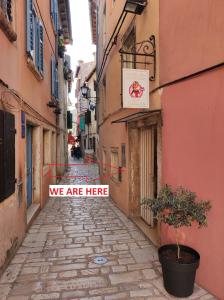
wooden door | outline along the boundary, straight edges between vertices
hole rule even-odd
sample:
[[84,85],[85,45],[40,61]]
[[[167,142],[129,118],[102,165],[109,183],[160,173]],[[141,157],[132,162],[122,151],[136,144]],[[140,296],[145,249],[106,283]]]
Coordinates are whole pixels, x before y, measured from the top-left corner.
[[[156,130],[153,126],[152,128],[144,128],[140,129],[140,198],[141,200],[145,198],[154,197],[156,194],[155,188],[156,190],[157,174],[157,166],[156,159],[157,161],[156,149],[157,145],[156,136]],[[141,205],[141,217],[148,225],[153,226],[153,215],[150,209],[145,205]]]

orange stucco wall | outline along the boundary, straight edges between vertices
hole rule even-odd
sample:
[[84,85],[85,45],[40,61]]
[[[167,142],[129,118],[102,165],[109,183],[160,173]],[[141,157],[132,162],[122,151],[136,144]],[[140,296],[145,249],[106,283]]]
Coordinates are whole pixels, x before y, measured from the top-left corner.
[[[129,150],[128,129],[126,123],[112,124],[111,122],[118,119],[137,112],[142,109],[123,109],[121,95],[121,60],[119,51],[123,44],[127,32],[132,24],[135,24],[136,30],[136,42],[140,42],[148,39],[152,34],[156,36],[157,50],[157,55],[159,55],[158,22],[159,4],[157,0],[151,0],[148,4],[141,16],[135,16],[132,14],[128,14],[121,28],[118,38],[117,44],[112,49],[101,77],[101,81],[99,87],[99,118],[98,123],[99,127],[100,147],[100,152],[99,159],[101,163],[100,173],[102,182],[110,185],[110,193],[112,198],[123,211],[130,216],[129,202],[130,198],[129,183]],[[124,7],[125,1],[111,1],[99,1],[99,25],[98,48],[98,62],[100,67],[103,56],[103,52],[113,32]],[[118,150],[119,160],[119,164],[121,167],[121,145],[126,144],[126,167],[123,169],[121,182],[115,182],[110,178],[111,168],[107,167],[107,177],[103,172],[102,161],[103,163],[103,151],[106,151],[106,163],[109,167],[111,163],[111,151],[114,147]],[[160,108],[160,96],[156,93],[151,96],[151,109]],[[159,68],[156,74],[156,80],[150,83],[150,89],[155,88],[159,77]],[[106,81],[105,95],[103,91],[102,82],[105,75]],[[103,13],[106,2],[106,17]],[[145,26],[146,22],[149,25]]]
[[[42,176],[43,156],[43,127],[55,132],[56,119],[52,109],[47,106],[51,98],[51,58],[55,49],[55,38],[50,13],[50,1],[38,1],[40,10],[38,10],[36,1],[34,1],[34,5],[45,26],[44,35],[44,76],[43,80],[38,80],[30,69],[27,64],[26,45],[26,1],[13,1],[13,26],[17,35],[17,41],[13,43],[9,41],[2,30],[0,28],[0,79],[12,89],[30,106],[48,121],[52,126],[40,120],[30,111],[26,113],[26,121],[33,124],[35,129],[40,128],[35,133],[35,141],[33,145],[35,160],[35,177],[33,203],[39,203],[42,207],[48,198],[47,186],[49,183],[49,179]],[[0,85],[0,109],[4,108],[15,115],[16,139],[15,147],[16,149],[16,166],[15,171],[17,183],[22,183],[22,193],[21,202],[19,202],[18,194],[19,189],[16,183],[16,192],[0,204],[0,273],[5,262],[12,257],[13,253],[21,242],[25,234],[27,227],[27,222],[26,217],[27,213],[26,206],[26,139],[21,137],[21,112],[24,108],[19,105],[15,99],[9,92],[3,93],[4,87]]]

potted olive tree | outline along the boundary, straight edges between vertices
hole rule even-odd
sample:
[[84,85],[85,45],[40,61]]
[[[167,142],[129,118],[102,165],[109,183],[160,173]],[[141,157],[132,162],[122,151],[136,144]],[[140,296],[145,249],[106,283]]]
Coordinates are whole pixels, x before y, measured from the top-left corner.
[[211,206],[209,201],[196,200],[196,194],[182,187],[179,187],[175,190],[166,184],[161,190],[157,197],[153,199],[144,199],[142,203],[151,209],[155,217],[159,222],[167,224],[171,226],[175,229],[176,237],[176,244],[163,245],[158,249],[159,259],[162,266],[163,278],[164,286],[167,292],[177,297],[189,297],[193,292],[196,271],[199,265],[200,259],[199,253],[195,250],[187,246],[180,245],[179,241],[178,228],[185,226],[189,227],[196,223],[199,228],[207,225],[207,212],[210,210]]

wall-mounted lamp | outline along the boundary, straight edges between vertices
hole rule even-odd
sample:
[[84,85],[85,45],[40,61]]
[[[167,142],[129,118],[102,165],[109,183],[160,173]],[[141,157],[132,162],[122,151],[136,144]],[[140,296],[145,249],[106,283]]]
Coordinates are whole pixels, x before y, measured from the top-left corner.
[[145,0],[127,0],[125,4],[124,11],[131,13],[140,15],[143,11],[147,4],[147,1]]
[[83,97],[87,99],[88,97],[88,93],[89,89],[86,83],[84,83],[84,84],[81,88],[81,92]]

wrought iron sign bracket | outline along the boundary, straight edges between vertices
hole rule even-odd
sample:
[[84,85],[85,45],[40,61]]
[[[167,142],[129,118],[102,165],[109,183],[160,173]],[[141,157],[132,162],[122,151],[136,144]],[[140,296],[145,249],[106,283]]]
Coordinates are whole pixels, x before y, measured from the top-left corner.
[[[129,51],[126,51],[124,47],[119,50],[121,57],[121,70],[125,67],[131,68],[138,69],[138,66],[143,66],[145,70],[146,69],[149,68],[150,75],[149,80],[151,81],[155,81],[156,73],[156,45],[155,36],[151,35],[148,40],[145,40],[141,42],[136,43],[133,48]],[[153,67],[151,68],[148,66]]]

